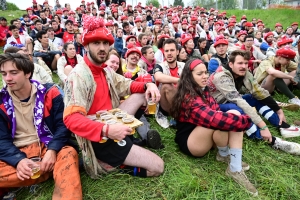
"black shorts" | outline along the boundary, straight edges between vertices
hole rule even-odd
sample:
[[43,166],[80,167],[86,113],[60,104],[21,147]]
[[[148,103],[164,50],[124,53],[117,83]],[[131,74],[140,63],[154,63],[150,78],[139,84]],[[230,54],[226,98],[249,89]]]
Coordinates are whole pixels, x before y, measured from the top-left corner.
[[191,156],[196,157],[192,155],[188,148],[187,141],[191,133],[197,126],[193,124],[185,122],[177,122],[177,130],[176,134],[175,141],[178,145],[180,150],[184,153]]
[[113,167],[117,167],[123,164],[133,144],[131,139],[127,136],[123,139],[126,141],[126,145],[122,146],[110,139],[108,139],[105,143],[93,142],[92,141],[92,145],[96,158],[112,166]]

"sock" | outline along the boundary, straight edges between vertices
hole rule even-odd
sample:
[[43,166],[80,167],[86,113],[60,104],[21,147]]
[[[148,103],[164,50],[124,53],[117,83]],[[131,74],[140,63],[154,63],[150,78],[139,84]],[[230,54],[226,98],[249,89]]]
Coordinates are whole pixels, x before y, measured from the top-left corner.
[[281,92],[290,99],[293,99],[295,96],[290,90],[283,80],[284,79],[279,78],[275,78],[273,82],[276,88],[280,90],[280,92]]
[[273,125],[277,127],[279,123],[279,118],[277,114],[277,113],[274,112],[269,106],[263,105],[262,107],[258,107],[256,108],[261,115],[265,118]]
[[278,127],[281,128],[289,128],[290,126],[290,125],[283,121],[282,120],[282,124]]
[[246,130],[246,134],[249,136],[250,136],[258,130],[257,124],[256,126],[253,122],[252,124],[248,130]]
[[219,156],[225,157],[229,154],[228,149],[229,149],[228,146],[222,147],[217,146],[219,154],[221,155]]
[[146,169],[138,167],[134,167],[125,165],[122,165],[118,168],[120,168],[122,173],[130,174],[130,175],[134,176],[143,177],[147,177],[147,173]]
[[232,148],[229,150],[230,154],[230,171],[234,172],[238,172],[242,171],[242,149],[238,149]]
[[139,108],[135,114],[136,115],[134,115],[136,119],[140,119],[143,114],[144,114],[145,110],[140,108]]

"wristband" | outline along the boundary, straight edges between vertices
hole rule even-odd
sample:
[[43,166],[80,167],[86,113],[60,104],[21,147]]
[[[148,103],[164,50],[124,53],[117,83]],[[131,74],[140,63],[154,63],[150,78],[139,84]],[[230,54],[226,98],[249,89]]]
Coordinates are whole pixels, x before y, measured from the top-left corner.
[[264,130],[268,128],[266,124],[265,127],[264,125],[261,129],[260,127],[260,130]]

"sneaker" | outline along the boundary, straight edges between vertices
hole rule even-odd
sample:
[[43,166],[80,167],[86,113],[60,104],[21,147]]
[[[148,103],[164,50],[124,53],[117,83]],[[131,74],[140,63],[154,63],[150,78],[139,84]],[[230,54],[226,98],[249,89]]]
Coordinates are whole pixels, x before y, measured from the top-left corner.
[[298,126],[294,126],[292,125],[288,128],[280,128],[280,132],[283,137],[286,138],[295,137],[300,136],[300,128]]
[[277,137],[276,138],[275,143],[272,147],[275,149],[279,149],[288,153],[295,155],[300,155],[300,144],[293,142],[291,142],[285,141]]
[[160,135],[156,130],[152,130],[150,129],[147,133],[147,143],[148,147],[152,148],[153,149],[160,149],[164,148],[164,145],[162,144]]
[[243,170],[240,172],[232,172],[230,171],[230,167],[228,166],[225,173],[226,173],[227,176],[232,177],[234,181],[238,183],[238,184],[242,186],[250,193],[254,196],[258,196],[258,192],[256,188],[254,186],[248,179],[246,175]]
[[289,100],[288,102],[292,104],[296,104],[300,106],[300,101],[298,97],[294,97],[294,98]]
[[285,103],[276,101],[276,102],[280,108],[284,108],[284,109],[292,111],[296,111],[299,110],[300,106],[300,105],[291,103]]
[[[216,160],[220,162],[222,162],[230,164],[230,155],[226,156],[225,157],[220,155],[219,152],[218,152],[216,156]],[[250,169],[250,165],[242,161],[242,168],[244,171],[248,171]]]
[[166,116],[164,116],[162,112],[158,110],[158,107],[157,110],[155,117],[157,122],[160,126],[164,128],[168,128],[170,125],[168,120]]

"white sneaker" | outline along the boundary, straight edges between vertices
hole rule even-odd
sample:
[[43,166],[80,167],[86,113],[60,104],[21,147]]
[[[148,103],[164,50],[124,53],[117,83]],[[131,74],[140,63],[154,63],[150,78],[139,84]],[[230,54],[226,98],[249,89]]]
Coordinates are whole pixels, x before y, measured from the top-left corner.
[[277,137],[276,136],[275,144],[273,146],[274,149],[279,149],[288,153],[295,155],[300,155],[300,144],[293,142],[291,142],[285,141]]
[[294,98],[289,100],[288,102],[292,104],[296,104],[300,106],[300,101],[298,97],[294,97]]
[[164,128],[168,128],[170,125],[168,120],[166,116],[165,117],[161,111],[160,112],[157,105],[157,111],[155,115],[156,120],[159,125]]
[[285,138],[297,137],[300,136],[300,128],[297,126],[291,125],[293,126],[291,126],[288,128],[280,128],[281,135]]

